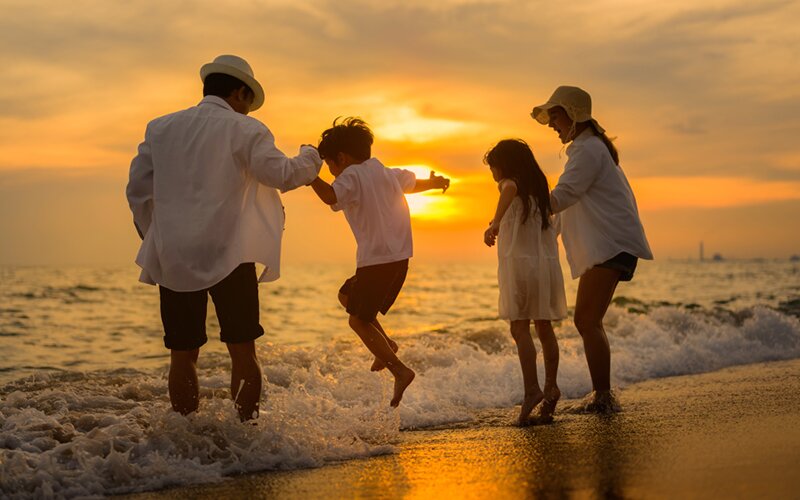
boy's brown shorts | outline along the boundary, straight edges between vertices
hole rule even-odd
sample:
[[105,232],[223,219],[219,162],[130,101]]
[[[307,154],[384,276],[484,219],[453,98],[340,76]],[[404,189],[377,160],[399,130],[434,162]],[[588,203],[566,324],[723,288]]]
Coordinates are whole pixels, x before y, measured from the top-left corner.
[[339,292],[348,297],[346,309],[349,314],[354,315],[366,322],[374,322],[379,311],[385,315],[394,303],[404,283],[407,273],[409,260],[405,260],[357,268],[356,274],[345,281]]

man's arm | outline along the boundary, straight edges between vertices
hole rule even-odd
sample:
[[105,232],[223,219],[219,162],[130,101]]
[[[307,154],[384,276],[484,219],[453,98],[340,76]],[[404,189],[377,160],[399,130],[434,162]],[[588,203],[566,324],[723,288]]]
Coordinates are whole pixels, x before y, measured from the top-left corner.
[[148,230],[152,220],[153,202],[153,166],[150,146],[146,132],[145,139],[138,147],[138,153],[131,163],[129,175],[129,181],[126,188],[126,195],[133,215],[134,225],[139,236],[143,239]]
[[321,200],[328,205],[333,205],[337,203],[336,193],[330,184],[318,177],[316,177],[310,184],[314,191]]
[[442,176],[437,176],[434,171],[431,171],[429,179],[417,179],[414,186],[410,192],[415,193],[435,189],[442,189],[443,194],[449,187],[450,183],[450,179]]
[[260,183],[276,188],[284,192],[309,184],[319,173],[322,163],[316,148],[306,145],[301,146],[299,153],[296,157],[288,157],[276,147],[274,137],[267,127],[259,122],[258,124],[252,124],[246,130],[253,135],[248,139],[251,144],[248,151],[249,157],[248,166]]

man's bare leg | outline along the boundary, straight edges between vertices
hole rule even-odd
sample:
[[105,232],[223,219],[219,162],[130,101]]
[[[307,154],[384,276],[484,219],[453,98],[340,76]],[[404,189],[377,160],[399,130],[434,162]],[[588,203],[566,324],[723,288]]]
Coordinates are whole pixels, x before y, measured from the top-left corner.
[[[398,350],[398,344],[391,339],[389,337],[376,318],[372,323],[372,324],[384,337],[392,350],[396,353]],[[386,367],[385,363],[378,358],[376,356],[370,369],[372,371],[381,371]],[[341,293],[339,293],[338,298],[342,306],[346,308],[347,304],[348,296]]]
[[187,415],[197,410],[199,403],[199,386],[197,374],[197,362],[199,354],[199,348],[187,351],[177,350],[171,350],[171,359],[168,380],[168,389],[171,403],[173,410],[183,415]]
[[545,370],[544,397],[540,410],[539,416],[547,420],[551,419],[561,394],[557,384],[557,374],[559,362],[559,352],[558,343],[550,320],[534,320],[535,330],[542,346],[544,365]]
[[610,346],[603,325],[603,319],[611,302],[615,290],[619,280],[620,272],[616,270],[598,267],[594,267],[583,274],[579,281],[574,318],[575,325],[583,340],[585,353],[596,397],[604,398],[610,396]]
[[350,327],[358,334],[362,341],[372,354],[383,362],[395,378],[394,391],[393,397],[390,403],[391,407],[397,407],[401,401],[404,391],[413,380],[415,376],[415,372],[402,363],[391,348],[383,334],[370,322],[367,322],[354,315],[350,315],[349,322]]
[[257,418],[262,388],[262,372],[257,357],[254,340],[246,342],[226,344],[232,361],[231,386],[231,395],[241,420],[245,421]]
[[524,396],[518,420],[519,425],[527,425],[531,413],[538,403],[542,400],[544,396],[538,382],[538,377],[536,363],[536,350],[530,334],[530,320],[519,320],[510,322],[510,330],[516,344],[523,376]]

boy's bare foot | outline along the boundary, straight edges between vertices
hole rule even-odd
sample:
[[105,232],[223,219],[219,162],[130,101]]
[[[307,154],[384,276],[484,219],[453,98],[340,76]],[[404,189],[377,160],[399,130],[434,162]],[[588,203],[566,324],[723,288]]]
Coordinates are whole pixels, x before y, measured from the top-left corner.
[[544,395],[540,389],[535,392],[530,394],[526,394],[523,400],[518,421],[518,425],[523,426],[528,425],[529,418],[534,408],[544,399]]
[[[378,358],[376,356],[370,370],[374,372],[380,371],[386,368],[386,364]],[[398,352],[398,344],[392,340],[387,338],[388,343],[393,352]]]
[[393,398],[390,403],[390,406],[395,407],[399,406],[399,404],[407,387],[411,384],[415,377],[415,372],[407,367],[403,367],[399,374],[395,374],[394,393]]

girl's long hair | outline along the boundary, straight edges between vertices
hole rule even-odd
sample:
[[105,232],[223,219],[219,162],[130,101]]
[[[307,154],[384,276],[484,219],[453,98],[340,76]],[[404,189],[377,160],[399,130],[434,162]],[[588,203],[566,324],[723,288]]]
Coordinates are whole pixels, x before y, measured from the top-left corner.
[[517,184],[517,194],[521,199],[524,208],[522,223],[526,222],[532,211],[532,197],[541,216],[543,231],[549,227],[552,210],[550,203],[549,187],[547,179],[537,162],[529,146],[522,139],[507,139],[499,142],[484,155],[484,163],[498,170],[502,178],[512,179]]

